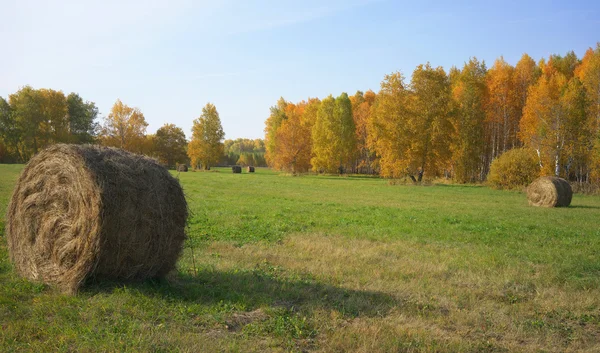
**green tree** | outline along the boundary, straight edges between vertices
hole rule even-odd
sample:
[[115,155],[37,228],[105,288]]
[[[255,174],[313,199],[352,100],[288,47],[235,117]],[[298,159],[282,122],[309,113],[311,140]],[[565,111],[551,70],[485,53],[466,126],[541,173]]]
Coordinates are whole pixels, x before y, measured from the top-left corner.
[[188,159],[187,152],[187,141],[183,130],[173,124],[166,124],[159,128],[156,132],[153,143],[154,147],[154,153],[161,163],[171,168],[176,167],[176,164],[182,164],[186,163]]
[[192,138],[188,146],[188,155],[191,161],[192,167],[197,168],[201,166],[204,170],[218,163],[224,152],[223,140],[225,135],[221,123],[216,107],[209,102],[202,110],[201,116],[195,120],[192,129]]
[[6,160],[13,156],[14,160],[23,162],[24,159],[20,149],[21,143],[21,132],[14,118],[12,109],[9,103],[4,98],[0,97],[0,140],[2,142],[4,153],[3,159]]
[[98,116],[98,109],[94,102],[84,101],[77,93],[70,93],[66,99],[69,128],[71,136],[70,142],[75,143],[94,143],[99,128],[96,120]]
[[42,126],[45,122],[42,112],[42,98],[38,91],[29,86],[26,86],[8,97],[12,112],[10,119],[12,120],[13,131],[18,134],[18,150],[20,151],[21,161],[27,161],[42,148],[46,146],[43,141],[44,135]]

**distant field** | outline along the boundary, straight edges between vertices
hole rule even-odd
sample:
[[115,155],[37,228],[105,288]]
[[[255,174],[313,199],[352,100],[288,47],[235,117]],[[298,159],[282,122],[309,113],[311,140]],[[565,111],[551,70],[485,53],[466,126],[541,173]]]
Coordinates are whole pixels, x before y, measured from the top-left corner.
[[[529,352],[600,351],[600,197],[575,195],[571,207],[564,209],[544,209],[529,207],[523,193],[497,191],[479,186],[442,185],[426,186],[390,186],[385,180],[366,177],[310,176],[299,177],[283,176],[259,167],[256,173],[233,174],[228,169],[177,174],[185,190],[192,215],[189,224],[189,240],[177,272],[166,281],[135,284],[97,284],[86,288],[76,297],[63,296],[52,289],[17,278],[8,259],[6,239],[0,230],[0,351],[131,351],[282,352],[286,351],[351,352]],[[0,229],[3,228],[6,206],[21,166],[0,165]]]

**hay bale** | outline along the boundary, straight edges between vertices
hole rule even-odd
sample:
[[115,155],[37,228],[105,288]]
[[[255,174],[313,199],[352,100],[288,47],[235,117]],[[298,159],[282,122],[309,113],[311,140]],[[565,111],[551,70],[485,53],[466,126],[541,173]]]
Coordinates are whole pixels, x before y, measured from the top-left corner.
[[250,173],[254,173],[255,171],[255,167],[251,166],[248,166],[247,168],[247,172]]
[[21,173],[9,204],[6,220],[6,233],[10,257],[19,273],[30,279],[55,285],[67,292],[74,293],[88,277],[123,280],[135,280],[164,276],[173,269],[182,250],[188,213],[186,201],[181,187],[165,168],[149,158],[112,148],[59,144],[48,148],[32,158]]
[[545,176],[547,177],[541,177],[533,181],[527,188],[527,197],[530,205],[541,207],[566,207],[570,205],[573,193],[570,184],[562,178]]
[[242,171],[242,170],[241,166],[239,166],[235,165],[237,166],[232,166],[232,172],[235,173],[241,173]]
[[180,164],[182,165],[178,165],[177,170],[179,172],[188,172],[188,166],[184,164]]

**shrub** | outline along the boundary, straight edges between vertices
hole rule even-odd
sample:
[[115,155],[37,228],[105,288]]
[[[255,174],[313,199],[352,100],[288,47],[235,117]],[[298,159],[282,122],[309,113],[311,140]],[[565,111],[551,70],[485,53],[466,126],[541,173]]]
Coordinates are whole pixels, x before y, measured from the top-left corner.
[[535,151],[525,148],[517,148],[506,152],[492,162],[488,178],[488,184],[492,187],[498,189],[512,189],[521,188],[531,183],[535,178],[539,176],[540,169]]

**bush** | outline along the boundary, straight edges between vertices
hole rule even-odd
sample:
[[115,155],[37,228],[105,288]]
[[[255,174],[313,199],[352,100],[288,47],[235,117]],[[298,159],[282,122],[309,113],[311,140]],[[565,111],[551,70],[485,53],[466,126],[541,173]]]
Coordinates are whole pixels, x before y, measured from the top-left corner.
[[492,162],[488,176],[488,184],[492,187],[498,189],[516,189],[530,184],[533,180],[539,176],[540,170],[537,157],[534,150],[523,148],[517,148],[506,152]]

